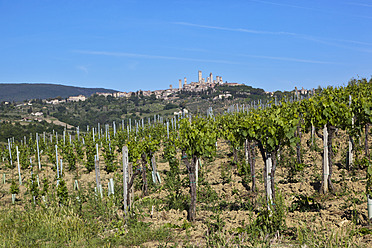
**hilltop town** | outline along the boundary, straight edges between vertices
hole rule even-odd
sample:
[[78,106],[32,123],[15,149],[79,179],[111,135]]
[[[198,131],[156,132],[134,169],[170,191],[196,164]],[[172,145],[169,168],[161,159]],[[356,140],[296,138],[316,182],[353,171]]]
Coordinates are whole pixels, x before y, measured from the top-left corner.
[[[103,89],[107,92],[99,91],[93,91],[90,89],[92,93],[79,94],[79,95],[71,93],[64,96],[45,98],[35,98],[47,104],[52,104],[52,105],[69,102],[73,102],[86,101],[88,97],[95,95],[100,96],[118,98],[128,98],[135,96],[151,97],[152,99],[156,99],[168,101],[176,100],[180,98],[180,96],[190,95],[213,95],[213,100],[222,99],[227,99],[235,95],[230,91],[234,91],[236,95],[245,98],[244,95],[247,96],[252,94],[256,95],[258,94],[273,97],[279,92],[279,99],[281,94],[280,91],[274,92],[265,91],[259,88],[259,92],[254,91],[252,87],[241,83],[232,83],[227,81],[223,82],[222,76],[214,76],[211,72],[207,78],[202,77],[202,71],[198,70],[198,81],[188,83],[188,82],[186,77],[178,80],[178,87],[174,87],[171,83],[168,89],[152,90],[154,91],[148,90],[147,91],[141,90],[125,92],[118,92],[118,91]],[[298,89],[295,87],[294,93],[297,98],[304,97],[309,94],[314,94],[314,90]],[[34,100],[29,98],[28,100],[16,106],[30,105],[30,101]],[[4,101],[0,104],[10,104],[10,101]],[[235,86],[239,86],[237,90],[232,90]],[[68,87],[68,86],[57,85],[57,86]],[[221,87],[226,89],[221,91]],[[224,87],[230,87],[230,90],[226,88]]]
[[[171,95],[178,92],[182,91],[189,92],[200,92],[205,91],[211,89],[213,90],[217,85],[234,86],[240,86],[245,84],[223,82],[222,77],[217,75],[214,79],[212,72],[206,79],[202,77],[202,71],[198,71],[198,82],[193,82],[187,83],[187,78],[179,79],[178,84],[178,89],[171,84],[169,85],[169,89],[158,90],[150,91],[151,90],[144,91],[140,90],[135,92],[121,92],[109,93],[97,92],[94,94],[105,96],[105,97],[110,96],[117,98],[124,97],[128,98],[134,95],[142,94],[144,96],[150,96],[154,94],[157,99],[172,100]],[[51,104],[56,104],[66,102],[72,102],[85,101],[87,97],[83,95],[76,96],[71,96],[66,99],[52,99],[45,102]]]

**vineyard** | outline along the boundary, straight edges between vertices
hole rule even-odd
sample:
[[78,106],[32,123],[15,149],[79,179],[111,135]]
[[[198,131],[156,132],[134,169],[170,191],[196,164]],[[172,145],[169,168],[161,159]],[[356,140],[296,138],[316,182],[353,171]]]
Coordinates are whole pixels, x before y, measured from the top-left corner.
[[205,117],[188,115],[165,119],[158,115],[140,121],[127,119],[120,122],[87,127],[81,132],[78,126],[74,131],[32,133],[20,140],[9,137],[7,144],[2,144],[0,152],[0,217],[0,238],[4,247],[34,246],[39,247],[96,247],[127,246],[163,247],[370,247],[372,243],[372,229],[369,222],[372,217],[372,165],[370,161],[371,140],[369,126],[372,121],[372,80],[351,80],[347,86],[338,88],[328,87],[309,97],[302,99],[296,95],[291,98],[231,106],[224,114],[214,114],[211,108]]

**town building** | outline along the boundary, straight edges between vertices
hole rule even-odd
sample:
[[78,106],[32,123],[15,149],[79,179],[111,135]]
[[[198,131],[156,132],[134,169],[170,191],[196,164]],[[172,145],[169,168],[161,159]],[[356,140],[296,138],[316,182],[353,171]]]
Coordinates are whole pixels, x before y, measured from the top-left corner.
[[[173,88],[172,84],[169,85],[169,89],[163,90],[147,91],[137,91],[136,93],[132,92],[125,92],[107,93],[103,93],[97,92],[96,94],[98,95],[118,97],[125,97],[130,98],[133,94],[137,95],[142,92],[143,96],[151,96],[153,93],[157,99],[161,99],[168,100],[170,99],[172,94],[182,90],[183,91],[199,92],[214,88],[217,85],[224,84],[221,76],[217,76],[214,80],[212,71],[206,79],[202,77],[202,71],[198,70],[198,82],[193,82],[187,83],[187,78],[184,76],[183,83],[181,79],[178,80],[178,88]],[[229,86],[233,86],[242,85],[237,83],[228,83],[224,83]]]
[[87,98],[83,95],[79,95],[77,96],[71,96],[67,98],[67,102],[72,102],[85,101],[86,99]]

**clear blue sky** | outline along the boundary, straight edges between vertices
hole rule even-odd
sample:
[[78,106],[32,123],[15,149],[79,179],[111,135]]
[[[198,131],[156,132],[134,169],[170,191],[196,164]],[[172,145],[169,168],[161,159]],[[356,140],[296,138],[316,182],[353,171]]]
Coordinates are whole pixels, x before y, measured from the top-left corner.
[[171,84],[178,86],[178,80],[187,76],[188,82],[197,80],[197,72],[201,69],[204,78],[211,72],[222,77],[224,81],[243,83],[268,90],[292,90],[295,86],[309,88],[320,86],[345,84],[352,78],[372,76],[372,1],[362,0],[321,1],[291,0],[231,0],[227,1],[209,0],[137,0],[107,1],[51,0],[47,1],[35,0],[0,0],[0,82],[46,82],[85,87],[102,87],[125,91],[165,89]]

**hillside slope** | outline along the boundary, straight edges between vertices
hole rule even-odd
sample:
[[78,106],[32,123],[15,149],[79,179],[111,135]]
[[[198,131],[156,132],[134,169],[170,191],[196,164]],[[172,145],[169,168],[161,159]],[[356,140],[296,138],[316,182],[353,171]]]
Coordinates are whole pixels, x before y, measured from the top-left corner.
[[86,88],[70,86],[61,85],[53,84],[33,84],[29,83],[11,84],[13,83],[5,84],[1,83],[0,86],[0,102],[5,101],[15,101],[17,102],[32,99],[43,99],[52,98],[60,96],[60,97],[65,98],[71,96],[83,95],[88,96],[92,95],[93,93],[100,92],[110,93],[117,92],[116,90],[100,88]]

